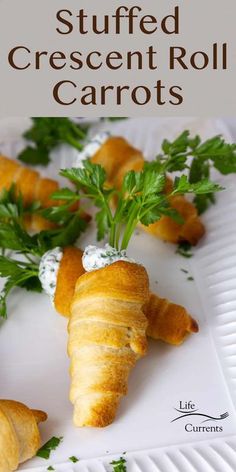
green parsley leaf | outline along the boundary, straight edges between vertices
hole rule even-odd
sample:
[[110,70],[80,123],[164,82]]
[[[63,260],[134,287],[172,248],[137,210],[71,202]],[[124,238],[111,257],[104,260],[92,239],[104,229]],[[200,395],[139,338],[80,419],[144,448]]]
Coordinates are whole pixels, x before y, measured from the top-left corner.
[[127,472],[126,461],[123,457],[119,457],[121,458],[117,460],[114,460],[110,463],[113,467],[113,472]]
[[186,279],[189,281],[193,281],[195,279],[191,276],[190,276]]
[[76,457],[74,456],[70,456],[72,457],[69,457],[69,460],[74,463],[76,463],[80,460]]
[[46,459],[49,459],[51,452],[57,448],[60,444],[63,438],[61,437],[53,437],[41,447],[36,454],[36,456]]
[[73,202],[80,199],[79,195],[75,192],[70,189],[66,188],[61,188],[61,189],[57,191],[52,194],[52,198],[56,200],[66,200],[70,202]]
[[71,213],[69,218],[67,220],[65,225],[55,229],[43,231],[40,232],[37,236],[38,245],[41,249],[42,253],[57,246],[64,247],[74,244],[79,237],[85,230],[87,228],[88,222],[82,217],[80,211],[75,213]]
[[30,205],[24,205],[22,195],[16,192],[14,183],[9,190],[3,189],[0,193],[0,222],[10,223],[9,222],[15,221],[22,225],[24,224],[23,217],[29,214],[36,212],[40,206],[39,202],[35,202]]
[[215,203],[216,201],[214,193],[207,193],[209,194],[201,195],[200,194],[195,196],[193,201],[198,211],[199,216],[200,215],[206,211],[209,207],[210,205]]
[[7,319],[7,298],[11,290],[16,286],[35,291],[40,292],[42,289],[40,282],[38,278],[38,265],[30,262],[24,262],[16,260],[11,259],[5,256],[0,256],[0,276],[6,278],[6,281],[2,290],[0,294],[0,317]]
[[57,206],[54,206],[41,210],[40,214],[45,218],[61,226],[65,225],[73,218],[74,214],[70,210],[71,203],[67,204],[65,204]]
[[92,192],[97,192],[98,190],[102,190],[105,183],[106,177],[106,173],[104,169],[101,165],[97,164],[93,164],[90,160],[86,160],[82,162],[84,166],[83,168],[72,168],[60,171],[60,174],[73,182],[77,185],[77,188],[81,188],[85,187]]
[[49,466],[47,469],[47,470],[52,471],[54,471],[55,470],[53,466]]
[[47,149],[44,148],[39,146],[37,147],[28,146],[17,156],[20,161],[33,166],[40,165],[46,166],[49,164],[50,160],[49,154],[47,150]]
[[39,249],[37,245],[37,240],[36,236],[30,236],[23,228],[20,224],[15,221],[11,223],[1,223],[0,228],[0,247],[4,249],[9,249],[17,251],[24,253],[31,252],[39,255],[40,253]]
[[[182,171],[189,168],[189,177],[189,182],[195,184],[203,180],[209,180],[212,166],[214,167],[221,173],[225,175],[236,172],[236,144],[229,144],[219,135],[202,142],[198,135],[192,138],[190,136],[190,132],[186,130],[171,142],[165,139],[162,144],[162,154],[157,155],[156,162],[147,164],[158,172],[167,172]],[[204,192],[203,196],[196,195],[194,201],[199,213],[203,213],[210,205],[215,202],[214,193],[214,188],[208,193]],[[187,162],[190,157],[192,161],[189,167]]]
[[185,175],[180,176],[182,177],[176,177],[174,183],[174,191],[171,193],[174,195],[180,193],[180,194],[193,193],[199,195],[211,193],[219,191],[224,189],[220,185],[212,182],[207,179],[194,183],[190,183],[187,176]]

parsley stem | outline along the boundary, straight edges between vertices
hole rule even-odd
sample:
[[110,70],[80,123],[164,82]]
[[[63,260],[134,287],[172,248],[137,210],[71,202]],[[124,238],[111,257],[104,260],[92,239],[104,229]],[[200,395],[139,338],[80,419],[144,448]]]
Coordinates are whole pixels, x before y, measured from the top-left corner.
[[137,225],[138,221],[138,219],[136,219],[131,223],[133,224],[129,225],[129,230],[125,232],[123,239],[122,238],[121,250],[126,249],[127,249],[129,242]]
[[69,144],[71,145],[80,151],[83,149],[83,145],[78,141],[72,137],[68,135],[65,136],[65,141]]
[[116,228],[114,222],[112,222],[110,231],[109,244],[113,247],[115,247],[115,230]]
[[31,259],[30,255],[25,253],[24,255],[27,260],[36,267],[35,261],[32,259]]
[[117,250],[119,248],[119,244],[120,236],[122,228],[122,223],[121,223],[117,225],[116,235],[115,242],[115,246]]
[[86,133],[80,126],[76,125],[72,122],[71,123],[73,130],[78,137],[84,139],[86,137]]
[[138,221],[138,210],[136,202],[134,201],[131,206],[130,211],[129,219],[125,229],[121,245],[121,250],[127,248],[129,241],[133,233]]

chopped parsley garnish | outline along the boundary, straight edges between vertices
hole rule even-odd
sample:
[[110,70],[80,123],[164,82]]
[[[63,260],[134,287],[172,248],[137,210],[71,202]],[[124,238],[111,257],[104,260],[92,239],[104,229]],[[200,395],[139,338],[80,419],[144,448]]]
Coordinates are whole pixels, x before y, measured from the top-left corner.
[[188,274],[188,270],[182,268],[180,269],[183,273]]
[[49,466],[47,469],[47,470],[52,471],[54,471],[55,470],[53,466]]
[[127,472],[126,461],[123,457],[119,457],[121,458],[117,460],[114,460],[110,463],[113,467],[113,472]]
[[113,122],[122,120],[126,120],[128,118],[126,117],[106,117],[103,119]]
[[53,437],[41,447],[36,454],[36,456],[46,459],[49,459],[51,452],[57,448],[60,444],[63,438],[61,437]]
[[191,276],[186,279],[189,281],[193,281],[195,279]]
[[74,455],[73,457],[72,455],[69,459],[71,462],[76,463],[80,460],[76,457]]
[[192,247],[190,243],[186,241],[179,243],[179,244],[177,248],[176,253],[186,258],[190,258],[194,255],[193,254],[191,251]]

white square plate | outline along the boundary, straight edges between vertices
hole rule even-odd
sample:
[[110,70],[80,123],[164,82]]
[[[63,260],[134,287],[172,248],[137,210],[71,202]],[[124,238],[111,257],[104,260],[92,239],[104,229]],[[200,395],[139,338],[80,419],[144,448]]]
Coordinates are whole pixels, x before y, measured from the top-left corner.
[[[149,354],[138,363],[131,375],[128,396],[122,401],[115,423],[104,429],[75,429],[72,424],[72,406],[68,400],[69,382],[68,368],[70,364],[66,354],[67,336],[67,322],[54,311],[46,295],[28,293],[16,289],[9,302],[9,319],[2,324],[0,331],[0,373],[1,397],[16,399],[32,407],[45,410],[50,418],[41,428],[43,443],[53,436],[63,436],[63,442],[47,461],[36,458],[22,465],[21,469],[29,472],[46,471],[49,465],[53,465],[56,471],[80,471],[99,472],[111,470],[110,461],[127,450],[127,472],[205,472],[216,471],[231,472],[236,470],[236,417],[235,412],[236,390],[236,333],[236,198],[235,177],[225,178],[216,176],[228,189],[217,196],[217,203],[203,217],[207,233],[194,252],[194,258],[186,259],[175,254],[175,247],[160,241],[151,236],[138,231],[131,244],[129,254],[145,265],[150,277],[151,288],[160,295],[185,306],[199,322],[200,333],[189,337],[181,347],[172,347],[160,342],[149,341]],[[109,124],[102,122],[93,126],[92,133],[101,129],[110,129],[112,133],[125,136],[129,141],[142,150],[148,159],[156,155],[163,137],[172,138],[185,128],[206,138],[221,133],[230,141],[230,137],[222,122],[217,120],[183,119],[155,119],[141,118]],[[23,143],[20,134],[28,125],[28,120],[8,119],[0,122],[0,151],[14,158]],[[64,146],[53,154],[53,163],[42,171],[56,178],[58,168],[72,164],[75,154],[73,150]],[[217,418],[226,412],[230,413],[226,418],[202,423],[205,418],[197,416],[172,421],[178,414],[175,409],[191,401],[199,412]],[[87,243],[94,242],[95,231],[92,226],[78,242],[83,249]],[[74,465],[67,460],[72,454],[82,459]],[[187,275],[180,270],[184,268],[189,271]],[[186,280],[192,274],[194,281]],[[201,428],[192,432],[193,427]]]

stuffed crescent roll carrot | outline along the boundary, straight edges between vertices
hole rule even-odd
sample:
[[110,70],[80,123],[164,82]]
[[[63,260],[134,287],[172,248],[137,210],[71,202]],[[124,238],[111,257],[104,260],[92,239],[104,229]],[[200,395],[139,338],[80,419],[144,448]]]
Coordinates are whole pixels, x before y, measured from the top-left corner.
[[[75,248],[55,249],[45,254],[40,262],[39,277],[43,287],[54,301],[55,308],[65,315],[70,315],[68,329],[69,334],[68,351],[71,361],[71,381],[70,398],[74,406],[74,425],[81,426],[105,427],[113,421],[121,399],[127,392],[128,375],[138,359],[145,355],[147,346],[146,331],[148,322],[143,310],[149,298],[149,285],[148,278],[145,268],[124,256],[99,257],[94,254],[94,246],[89,246],[82,256],[81,250]],[[98,259],[101,264],[99,269]]]
[[[107,184],[120,190],[122,185],[123,179],[126,173],[132,170],[139,172],[142,170],[145,162],[142,152],[134,148],[127,140],[122,137],[115,137],[111,136],[107,133],[102,133],[95,136],[91,141],[83,150],[78,159],[78,165],[84,159],[89,157],[93,163],[102,165],[107,173]],[[169,197],[170,206],[177,211],[182,216],[183,222],[179,223],[167,215],[163,215],[160,220],[152,224],[146,226],[142,225],[144,230],[163,240],[173,243],[179,243],[183,241],[187,241],[192,245],[196,245],[205,232],[204,226],[199,217],[195,206],[191,203],[182,195],[178,195]],[[169,177],[166,177],[165,193],[170,194],[173,186],[172,181]]]

